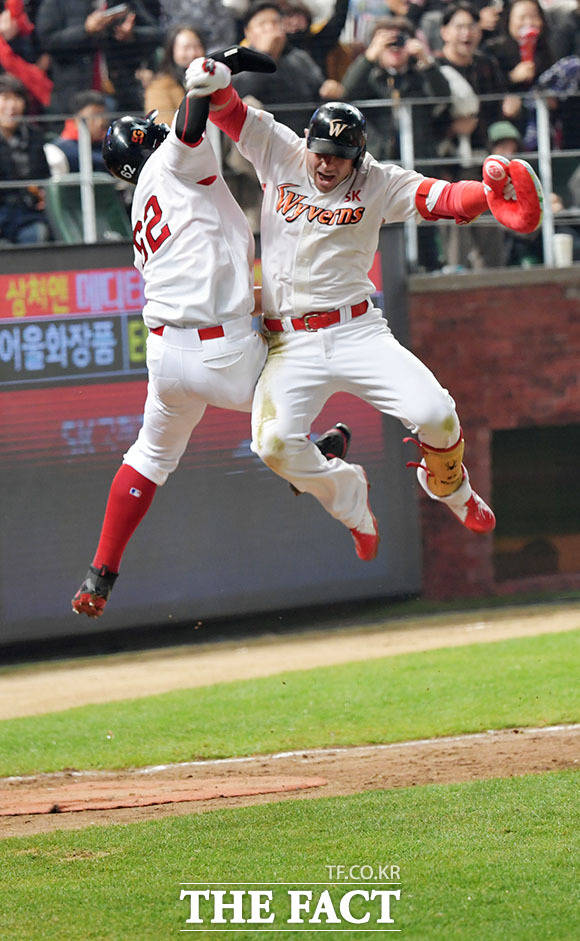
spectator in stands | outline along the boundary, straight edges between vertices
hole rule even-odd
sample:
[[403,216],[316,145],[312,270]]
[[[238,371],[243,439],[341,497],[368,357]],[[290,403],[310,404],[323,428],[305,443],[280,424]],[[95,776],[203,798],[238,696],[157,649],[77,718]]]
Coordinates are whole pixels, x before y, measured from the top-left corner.
[[491,124],[487,130],[488,142],[488,150],[490,154],[498,154],[511,159],[520,152],[522,143],[521,136],[517,128],[510,122],[506,120],[501,120]]
[[[362,44],[364,48],[369,44],[377,20],[390,16],[403,16],[410,20],[415,27],[430,4],[430,0],[419,0],[419,4],[410,0],[350,0],[350,17],[353,22],[354,39]],[[432,0],[439,5],[440,0]]]
[[446,3],[441,0],[419,0],[410,6],[407,16],[420,30],[431,52],[436,54],[442,47],[442,40],[440,34],[440,30],[443,11]]
[[[424,44],[415,37],[415,31],[410,21],[401,16],[377,20],[367,49],[348,69],[342,81],[344,95],[350,100],[380,99],[393,102],[393,107],[367,110],[368,147],[377,160],[398,160],[400,156],[398,101],[405,98],[409,99],[432,97],[448,98],[450,94],[449,86],[439,67]],[[415,156],[419,164],[422,157],[436,157],[437,121],[444,107],[429,104],[413,106],[413,135]]]
[[[244,73],[235,76],[232,83],[242,98],[246,98],[273,112],[278,104],[309,103],[319,100],[324,80],[323,72],[305,50],[292,46],[288,43],[283,21],[282,8],[275,0],[259,0],[249,7],[244,18],[245,43],[260,52],[266,53],[276,60],[277,70],[274,74]],[[235,197],[243,209],[253,232],[258,232],[262,194],[253,166],[239,154],[238,150],[226,143],[226,164],[235,175],[228,183]],[[302,136],[312,107],[307,104],[305,108],[298,106],[296,110],[279,112],[278,119]]]
[[490,40],[502,34],[502,14],[504,7],[504,0],[477,0],[476,5],[479,9],[479,21],[482,35],[481,36],[480,46],[482,46]]
[[[449,3],[456,0],[428,0],[422,5],[421,0],[411,3],[409,17],[416,16],[416,10],[422,11],[418,21],[413,19],[418,25],[430,48],[434,52],[438,52],[442,49],[443,41],[440,32],[444,12]],[[499,30],[501,14],[504,6],[504,0],[469,0],[479,15],[479,23],[481,30],[480,45],[498,34]]]
[[78,173],[80,169],[79,146],[79,120],[84,122],[90,134],[93,170],[107,172],[102,155],[102,145],[110,120],[105,97],[102,93],[90,90],[78,93],[73,99],[73,117],[66,121],[61,135],[53,141],[45,144],[45,152],[52,176],[59,176],[69,173]]
[[283,20],[289,46],[305,50],[317,64],[324,76],[339,77],[336,73],[332,74],[331,61],[328,57],[338,52],[338,43],[346,21],[349,4],[349,0],[335,0],[335,5],[332,14],[326,22],[313,25],[313,19],[312,14],[308,6],[300,2],[291,0],[283,5]]
[[[569,55],[559,59],[547,70],[539,76],[534,89],[545,95],[550,113],[553,130],[553,143],[563,151],[580,151],[580,55]],[[567,204],[569,200],[568,193],[568,183],[578,164],[578,157],[572,153],[560,155],[552,160],[553,185]],[[537,133],[534,125],[535,113],[534,100],[524,100],[530,115],[526,127],[526,143],[529,149],[537,149]]]
[[[505,89],[505,80],[495,58],[478,48],[481,34],[478,10],[465,0],[447,4],[443,14],[441,30],[443,45],[438,61],[440,65],[450,67],[467,82],[475,96],[501,94]],[[451,139],[462,135],[467,136],[471,150],[485,153],[487,127],[501,116],[501,101],[481,101],[477,114],[454,117],[450,109],[448,133]],[[449,82],[453,94],[453,75],[446,69],[442,69]]]
[[[548,28],[545,15],[542,8],[537,0],[513,0],[512,4],[507,6],[502,16],[503,29],[500,35],[486,43],[485,49],[496,58],[500,65],[509,94],[503,102],[503,115],[517,125],[524,138],[530,114],[524,106],[523,96],[530,91],[539,76],[553,64],[554,56],[549,45]],[[533,143],[528,149],[534,149]]]
[[78,92],[92,88],[112,95],[112,106],[119,111],[143,110],[143,91],[135,73],[145,54],[162,43],[163,34],[152,16],[148,13],[140,0],[133,0],[123,13],[110,14],[98,6],[96,0],[42,0],[37,17],[37,32],[42,47],[51,57],[54,86],[50,109],[54,113],[71,113],[73,96]]
[[[514,0],[504,12],[502,19],[503,31],[500,36],[486,44],[486,48],[497,58],[503,73],[509,93],[503,103],[503,115],[517,125],[522,137],[522,149],[532,151],[537,149],[536,113],[531,91],[537,84],[538,78],[555,62],[549,39],[549,30],[544,12],[537,0]],[[556,144],[555,131],[555,122],[557,103],[555,99],[549,102],[551,110],[552,142]]]
[[[49,178],[49,169],[44,153],[42,136],[36,128],[22,121],[28,105],[26,88],[18,79],[8,75],[0,75],[0,181],[39,180]],[[16,244],[44,243],[51,239],[50,229],[44,213],[44,192],[36,182],[22,188],[0,189],[0,240]]]
[[[368,147],[377,160],[399,160],[401,156],[399,129],[399,111],[397,105],[400,100],[433,97],[449,98],[449,85],[426,46],[416,37],[413,25],[405,17],[390,17],[376,21],[368,47],[351,65],[342,80],[342,94],[352,101],[372,99],[391,102],[393,107],[366,108]],[[434,158],[437,154],[438,135],[445,129],[438,129],[438,120],[445,111],[445,105],[413,105],[412,114],[413,144],[417,169],[421,170],[421,158]],[[425,270],[437,270],[441,263],[438,236],[434,226],[421,226],[418,232],[419,264]],[[422,168],[427,175],[432,175],[432,166]]]
[[37,111],[49,104],[53,85],[45,70],[34,62],[35,50],[32,38],[34,28],[25,11],[22,0],[5,0],[4,8],[0,14],[0,73],[5,72],[19,79],[25,87]]
[[[478,49],[481,36],[478,9],[465,0],[457,0],[446,5],[443,12],[441,31],[443,46],[437,59],[450,87],[451,103],[446,114],[447,135],[439,147],[440,155],[455,162],[446,164],[431,174],[452,180],[471,178],[479,172],[481,164],[487,153],[487,127],[501,117],[501,101],[480,101],[479,95],[501,94],[505,88],[505,82],[496,59]],[[457,227],[439,228],[440,237],[447,265],[451,270],[483,267],[479,243],[486,238],[487,230],[475,226]]]
[[237,2],[222,2],[222,0],[161,0],[161,24],[165,31],[180,23],[192,23],[196,30],[202,30],[206,43],[207,52],[223,48],[237,41],[239,37],[239,30],[237,18],[242,14],[245,4],[240,9]]
[[205,42],[199,30],[191,24],[182,23],[176,25],[169,30],[162,57],[158,70],[145,90],[145,111],[159,110],[157,121],[171,125],[172,119],[184,96],[184,82],[185,70],[192,60],[205,55]]
[[384,16],[389,16],[398,17],[403,16],[411,22],[416,28],[424,11],[424,6],[410,0],[385,0],[385,5]]
[[0,27],[3,35],[7,38],[16,54],[29,62],[33,62],[35,57],[34,34],[34,24],[28,14],[27,7],[23,0],[0,0]]
[[261,107],[274,111],[277,105],[301,102],[306,106],[293,111],[280,112],[277,118],[302,136],[306,118],[320,97],[320,90],[324,80],[322,71],[305,50],[291,46],[287,41],[281,7],[273,0],[259,0],[249,8],[244,20],[245,43],[258,51],[269,55],[277,62],[277,71],[273,74],[266,74],[246,72],[234,77],[233,84],[242,99],[248,96],[259,102]]
[[486,50],[495,56],[504,74],[508,91],[517,93],[528,91],[538,76],[553,64],[554,58],[549,41],[549,30],[543,9],[537,0],[513,0],[512,4],[506,5],[502,14],[502,27],[498,36],[486,43]]

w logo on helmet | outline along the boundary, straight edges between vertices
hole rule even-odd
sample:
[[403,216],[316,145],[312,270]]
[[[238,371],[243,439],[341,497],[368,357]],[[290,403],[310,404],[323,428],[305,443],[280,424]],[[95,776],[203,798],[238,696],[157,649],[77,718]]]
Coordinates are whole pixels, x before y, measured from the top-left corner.
[[330,120],[329,133],[330,137],[337,137],[347,128],[347,124],[337,119]]

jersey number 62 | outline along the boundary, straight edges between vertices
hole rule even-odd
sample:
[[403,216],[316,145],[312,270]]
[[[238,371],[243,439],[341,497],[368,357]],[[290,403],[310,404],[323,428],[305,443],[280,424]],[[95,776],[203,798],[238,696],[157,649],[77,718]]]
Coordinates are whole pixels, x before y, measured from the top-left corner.
[[[162,219],[162,211],[156,196],[152,195],[146,203],[143,217],[143,221],[138,220],[133,229],[133,243],[142,256],[144,264],[148,259],[149,255],[145,242],[149,247],[151,254],[155,253],[171,234],[169,227],[166,223],[159,229]],[[145,224],[145,238],[141,235]]]

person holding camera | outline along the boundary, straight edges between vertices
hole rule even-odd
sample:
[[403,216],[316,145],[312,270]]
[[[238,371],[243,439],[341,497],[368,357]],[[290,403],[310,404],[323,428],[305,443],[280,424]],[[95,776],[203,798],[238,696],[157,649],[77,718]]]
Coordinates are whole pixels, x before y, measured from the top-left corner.
[[141,110],[143,106],[143,90],[135,74],[141,61],[148,51],[152,51],[163,42],[163,35],[159,26],[140,0],[105,6],[98,0],[76,0],[75,4],[63,0],[42,0],[36,19],[37,33],[41,48],[51,56],[51,72],[54,85],[50,106],[52,113],[72,113],[72,99],[78,92],[93,89],[112,96],[111,106],[119,110]]
[[[350,100],[382,99],[381,107],[367,108],[367,129],[369,148],[378,160],[399,160],[401,155],[400,136],[400,111],[398,105],[401,99],[413,99],[434,97],[445,98],[451,94],[448,83],[426,46],[417,38],[412,24],[406,17],[390,17],[377,20],[367,50],[353,62],[342,79],[343,95]],[[440,118],[445,114],[445,105],[413,105],[412,112],[413,141],[416,167],[421,170],[421,158],[437,157],[437,146],[445,130]],[[420,227],[419,232],[419,265],[426,270],[436,270],[441,264],[439,244],[434,227]]]
[[[367,128],[369,147],[377,160],[398,160],[400,156],[399,121],[398,102],[402,99],[410,99],[436,97],[447,98],[450,92],[448,83],[426,46],[416,37],[413,25],[405,17],[392,17],[377,20],[367,49],[351,65],[342,79],[344,96],[350,100],[378,99],[392,103],[367,110]],[[438,139],[437,120],[441,107],[429,104],[413,106],[413,133],[416,162],[420,164],[421,158],[435,157]]]

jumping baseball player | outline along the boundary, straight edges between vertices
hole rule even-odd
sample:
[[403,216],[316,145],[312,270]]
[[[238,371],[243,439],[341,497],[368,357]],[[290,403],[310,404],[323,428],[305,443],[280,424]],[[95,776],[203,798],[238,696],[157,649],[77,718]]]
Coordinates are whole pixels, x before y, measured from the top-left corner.
[[[358,556],[365,561],[377,556],[379,530],[368,499],[368,484],[363,467],[337,459],[326,462],[309,440],[310,425],[330,396],[339,390],[355,394],[384,413],[397,417],[415,436],[421,459],[415,463],[420,484],[429,496],[447,506],[466,528],[485,534],[495,527],[494,513],[472,487],[463,460],[464,442],[454,401],[423,363],[397,342],[380,312],[369,299],[373,287],[368,277],[382,224],[402,222],[417,213],[427,220],[453,219],[460,224],[469,222],[489,208],[501,223],[520,232],[530,232],[541,223],[542,196],[540,184],[527,162],[491,156],[484,161],[484,182],[468,181],[449,184],[391,164],[378,164],[366,150],[365,118],[351,105],[335,101],[321,106],[312,117],[305,138],[301,138],[265,112],[245,105],[227,81],[226,66],[218,63],[213,81],[211,119],[236,142],[241,154],[253,163],[264,190],[261,224],[264,323],[268,333],[269,355],[255,391],[252,418],[253,449],[269,467],[301,491],[312,493],[328,512],[351,530]],[[202,81],[206,59],[193,61],[187,73],[191,94],[206,94],[212,82],[196,87]]]
[[[136,267],[144,274],[146,304],[142,313],[149,332],[147,342],[148,388],[143,425],[112,482],[98,547],[83,583],[72,600],[73,611],[93,617],[101,616],[118,574],[122,555],[132,534],[149,509],[155,493],[176,468],[192,432],[202,418],[207,405],[250,412],[254,388],[268,351],[264,337],[252,328],[254,240],[245,217],[222,178],[212,149],[204,134],[210,99],[185,96],[171,127],[154,124],[155,112],[144,119],[127,116],[112,123],[103,146],[104,160],[112,175],[135,184],[132,215]],[[273,71],[271,58],[235,47],[221,54],[234,70]],[[341,425],[322,436],[317,452],[345,455],[351,432]],[[214,62],[206,65],[205,77],[215,85]],[[231,71],[224,66],[217,78],[228,85]]]

